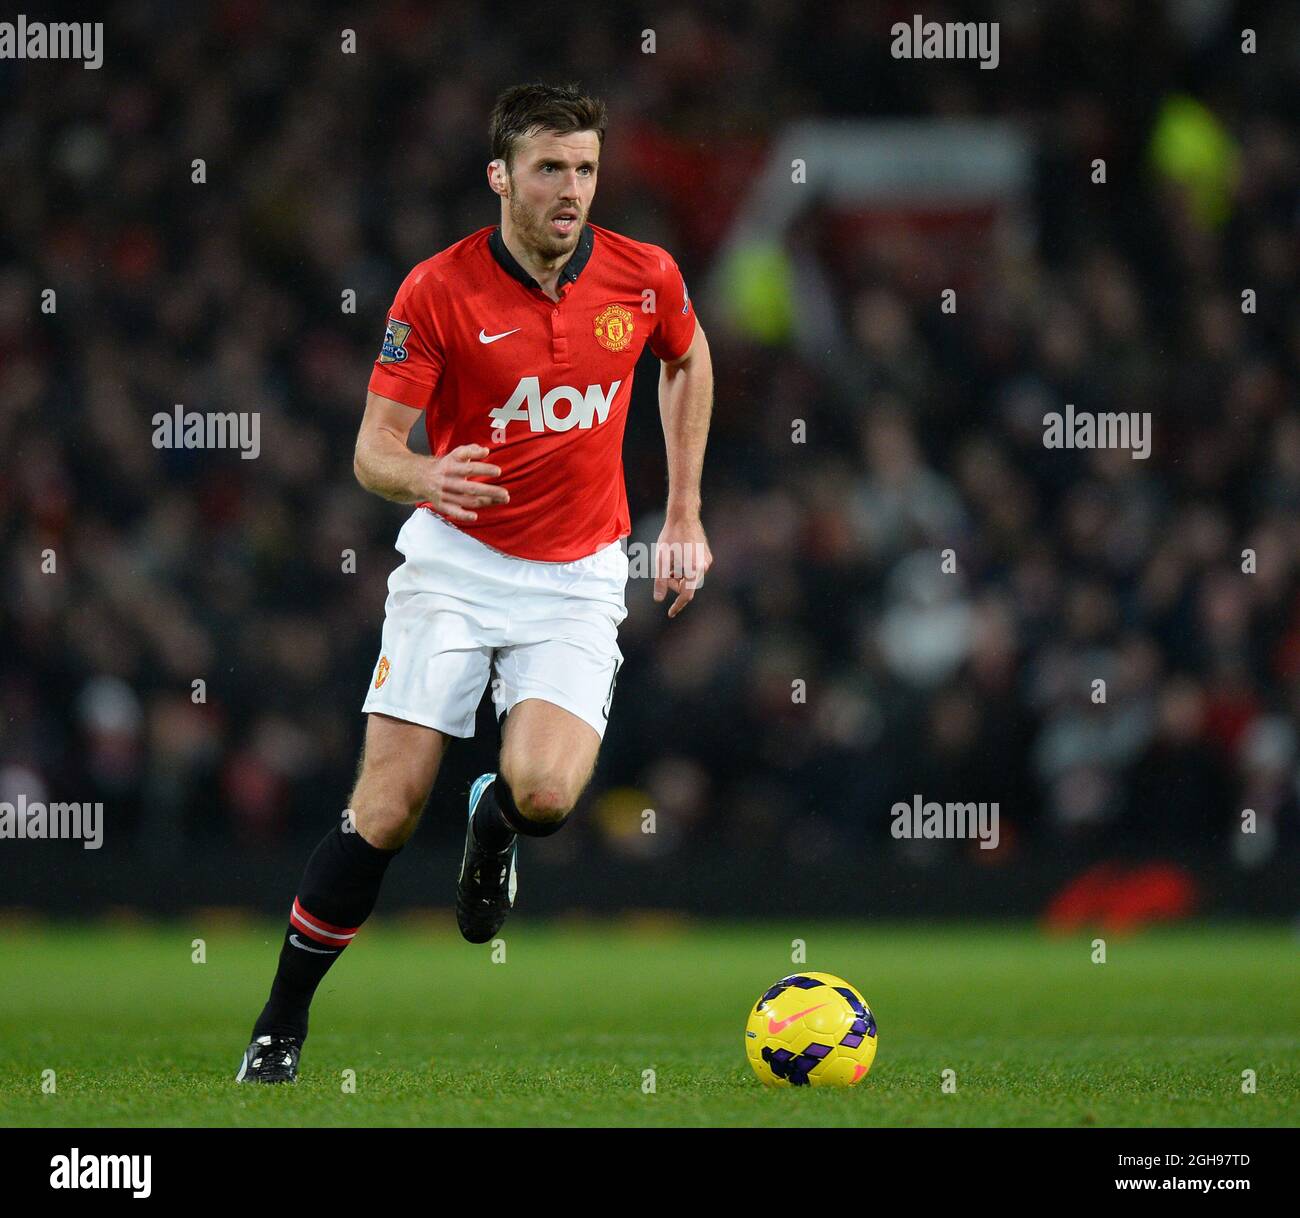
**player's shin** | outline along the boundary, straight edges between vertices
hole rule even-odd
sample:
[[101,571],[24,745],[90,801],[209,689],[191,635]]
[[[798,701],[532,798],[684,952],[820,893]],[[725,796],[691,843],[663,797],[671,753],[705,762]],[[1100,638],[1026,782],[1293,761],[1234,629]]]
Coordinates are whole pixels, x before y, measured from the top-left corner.
[[252,1038],[267,1034],[306,1037],[309,1005],[322,978],[372,912],[386,869],[398,850],[382,850],[371,845],[349,824],[337,826],[321,840],[309,860],[291,910],[271,994],[255,1025]]

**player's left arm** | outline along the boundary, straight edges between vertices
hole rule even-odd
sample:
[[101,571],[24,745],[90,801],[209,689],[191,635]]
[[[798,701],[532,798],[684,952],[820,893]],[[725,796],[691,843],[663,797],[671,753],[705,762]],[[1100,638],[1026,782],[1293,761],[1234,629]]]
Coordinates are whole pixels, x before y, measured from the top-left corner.
[[665,523],[656,548],[654,600],[661,603],[670,589],[676,594],[667,614],[672,619],[689,604],[713,560],[701,521],[701,475],[712,407],[713,375],[709,347],[697,317],[693,337],[687,351],[677,359],[661,361],[659,400],[667,454],[669,490]]

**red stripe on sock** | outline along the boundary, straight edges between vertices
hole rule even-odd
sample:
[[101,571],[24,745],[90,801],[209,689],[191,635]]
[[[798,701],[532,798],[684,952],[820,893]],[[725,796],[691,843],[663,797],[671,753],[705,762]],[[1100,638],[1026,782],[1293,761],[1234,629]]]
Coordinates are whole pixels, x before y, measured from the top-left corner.
[[305,934],[318,942],[330,946],[347,945],[360,927],[342,927],[328,922],[307,911],[295,897],[290,914],[290,922]]

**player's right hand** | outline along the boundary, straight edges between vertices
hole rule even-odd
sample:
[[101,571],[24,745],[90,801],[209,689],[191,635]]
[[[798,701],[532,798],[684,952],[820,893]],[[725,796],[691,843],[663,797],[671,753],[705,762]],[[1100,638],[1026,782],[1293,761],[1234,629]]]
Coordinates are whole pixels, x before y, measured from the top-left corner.
[[468,443],[432,460],[432,480],[427,499],[437,510],[453,520],[471,522],[477,519],[475,508],[509,502],[509,492],[503,487],[471,479],[500,477],[500,467],[481,461],[491,453],[487,447]]

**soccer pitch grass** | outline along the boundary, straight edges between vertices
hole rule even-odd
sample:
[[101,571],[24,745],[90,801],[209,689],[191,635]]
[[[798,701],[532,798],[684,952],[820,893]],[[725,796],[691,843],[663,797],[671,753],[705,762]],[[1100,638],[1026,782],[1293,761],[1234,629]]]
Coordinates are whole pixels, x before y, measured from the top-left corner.
[[[183,922],[139,926],[8,924],[0,940],[0,1126],[434,1125],[1295,1126],[1300,1115],[1300,943],[1282,926],[1191,926],[1107,938],[1107,963],[1092,964],[1092,935],[1049,936],[1032,927],[820,923],[732,925],[665,920],[532,922],[518,916],[505,928],[506,961],[461,941],[447,912],[424,922],[377,918],[327,976],[318,994],[297,1087],[238,1087],[232,1078],[269,984],[282,930],[269,923],[238,924],[199,914]],[[764,1089],[744,1059],[743,1030],[748,1008],[768,985],[801,967],[840,974],[863,990],[879,1022],[880,1046],[871,1074],[855,1089]],[[806,940],[807,964],[790,964],[795,938]],[[192,963],[193,939],[204,938],[207,963]],[[56,1093],[42,1094],[42,1071],[55,1071]],[[1245,1070],[1255,1071],[1257,1093],[1242,1093]],[[955,1093],[940,1089],[944,1070],[955,1071]],[[345,1071],[355,1071],[355,1092],[344,1090]],[[642,1090],[647,1070],[654,1071],[654,1093]]]

